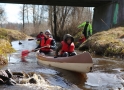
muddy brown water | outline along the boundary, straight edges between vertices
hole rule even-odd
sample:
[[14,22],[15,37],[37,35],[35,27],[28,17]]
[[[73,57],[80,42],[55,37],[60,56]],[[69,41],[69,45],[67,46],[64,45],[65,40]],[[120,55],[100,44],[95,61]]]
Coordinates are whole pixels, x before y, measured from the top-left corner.
[[[5,70],[9,68],[13,73],[22,73],[26,76],[22,78],[17,78],[15,75],[14,79],[17,83],[17,84],[13,86],[3,85],[0,86],[0,90],[123,90],[124,88],[124,60],[118,57],[118,58],[112,57],[114,58],[112,58],[97,56],[92,55],[93,59],[94,66],[93,67],[92,72],[86,73],[78,73],[65,70],[43,65],[42,66],[37,64],[37,60],[35,56],[37,54],[34,52],[32,52],[24,59],[28,62],[22,62],[20,56],[21,58],[21,52],[24,50],[29,50],[29,51],[35,48],[37,45],[35,40],[30,41],[26,40],[23,40],[21,45],[19,45],[19,41],[13,41],[12,44],[13,48],[17,49],[16,50],[16,52],[9,55],[8,56],[9,61],[8,65],[0,68]],[[32,77],[36,79],[37,83],[35,84],[33,84],[29,83],[29,81]],[[82,52],[77,50],[78,54],[82,53]]]

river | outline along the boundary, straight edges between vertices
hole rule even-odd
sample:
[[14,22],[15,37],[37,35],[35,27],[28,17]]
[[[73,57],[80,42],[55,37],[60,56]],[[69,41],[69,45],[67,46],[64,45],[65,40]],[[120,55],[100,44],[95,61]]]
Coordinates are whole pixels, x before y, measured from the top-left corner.
[[[21,57],[21,52],[24,50],[29,50],[29,51],[35,48],[37,45],[35,40],[27,41],[29,40],[21,40],[22,44],[19,44],[19,41],[13,41],[12,44],[13,48],[15,48],[16,52],[9,55],[8,54],[8,58],[9,62],[7,66],[1,67],[1,69],[9,69],[14,73],[22,73],[26,76],[22,78],[18,78],[17,79],[16,74],[14,79],[17,83],[17,84],[13,86],[4,85],[0,86],[0,90],[123,90],[124,84],[124,64],[123,59],[119,58],[111,57],[113,58],[103,57],[92,55],[94,65],[93,68],[92,72],[86,73],[78,73],[65,70],[52,67],[43,65],[42,66],[37,64],[36,53],[34,52],[29,53],[29,55],[25,58],[26,62],[22,62]],[[35,84],[33,84],[29,83],[29,81],[32,77],[36,79],[37,83]],[[77,50],[77,51],[79,54],[83,52]]]

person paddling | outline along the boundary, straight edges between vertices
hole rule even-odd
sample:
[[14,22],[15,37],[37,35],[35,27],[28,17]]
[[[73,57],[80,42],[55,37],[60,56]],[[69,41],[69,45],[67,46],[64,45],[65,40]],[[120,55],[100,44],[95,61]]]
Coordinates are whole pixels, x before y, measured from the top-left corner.
[[[75,47],[74,43],[72,42],[74,42],[74,38],[69,34],[65,34],[63,38],[63,42],[62,40],[61,42],[57,49],[56,50],[55,54],[55,58],[59,56],[61,57],[65,57],[77,55],[78,54],[74,51]],[[60,55],[58,54],[60,51]]]
[[[39,49],[39,51],[40,53],[44,53],[45,55],[52,55],[52,51],[56,48],[56,43],[55,40],[53,38],[51,38],[51,33],[50,30],[46,30],[44,34],[45,37],[43,37],[40,39],[40,42],[39,45],[34,50],[31,51],[37,51]],[[40,48],[40,49],[39,48]]]
[[43,33],[44,32],[40,32],[36,37],[38,41],[39,40],[43,37],[45,37]]

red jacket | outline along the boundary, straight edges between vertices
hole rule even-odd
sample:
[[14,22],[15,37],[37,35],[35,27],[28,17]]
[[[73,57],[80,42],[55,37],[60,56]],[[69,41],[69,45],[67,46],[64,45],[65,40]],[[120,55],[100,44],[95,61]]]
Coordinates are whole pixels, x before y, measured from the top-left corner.
[[86,40],[85,36],[84,38],[80,39],[79,40],[80,43],[82,43]]
[[[52,38],[48,38],[45,43],[45,39],[43,38],[41,38],[41,41],[40,46],[43,47],[47,45],[50,45],[52,40]],[[42,51],[51,51],[51,49],[46,47],[47,48],[41,48]]]
[[38,34],[37,37],[37,39],[40,39],[41,38],[45,36],[42,34]]
[[70,52],[70,53],[74,51],[75,46],[73,42],[69,45],[63,41],[61,42],[62,46],[61,53],[62,54],[65,52]]

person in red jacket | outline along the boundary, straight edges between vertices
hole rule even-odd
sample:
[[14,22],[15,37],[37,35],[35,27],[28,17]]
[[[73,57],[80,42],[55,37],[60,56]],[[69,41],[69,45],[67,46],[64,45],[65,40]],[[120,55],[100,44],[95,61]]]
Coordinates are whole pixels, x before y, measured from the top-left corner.
[[44,38],[43,36],[40,40],[40,42],[38,46],[33,50],[31,51],[37,51],[39,49],[40,54],[41,53],[44,53],[46,55],[52,55],[52,51],[56,49],[56,43],[54,39],[52,37],[51,39],[51,34],[50,30],[46,30],[44,34],[45,36]]
[[86,39],[83,33],[82,36],[79,38],[79,42],[80,44],[83,43]]
[[[74,38],[69,34],[66,34],[65,36],[64,34],[63,41],[61,41],[61,42],[57,49],[56,48],[55,57],[61,56],[59,57],[65,57],[77,55],[77,53],[75,51],[75,46],[73,42],[74,42]],[[60,52],[60,56],[59,54]]]
[[75,44],[76,49],[77,48],[85,41],[86,41],[86,39],[84,35],[85,34],[82,34],[79,39]]
[[36,37],[38,41],[39,40],[43,37],[45,37],[43,33],[44,32],[40,32]]

